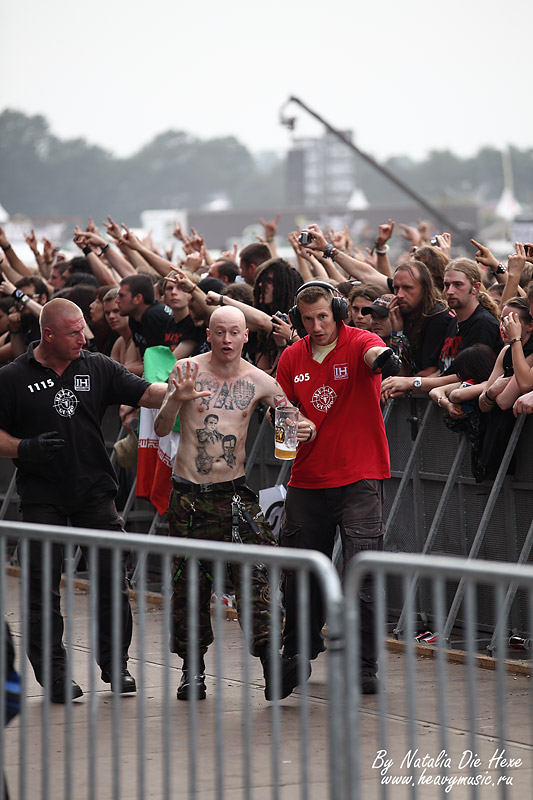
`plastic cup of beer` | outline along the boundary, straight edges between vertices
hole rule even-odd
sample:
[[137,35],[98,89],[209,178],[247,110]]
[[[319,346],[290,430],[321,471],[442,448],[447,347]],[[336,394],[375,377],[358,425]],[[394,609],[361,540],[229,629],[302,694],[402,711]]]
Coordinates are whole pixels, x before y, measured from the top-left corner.
[[296,457],[297,441],[297,432],[299,416],[299,410],[294,407],[290,406],[288,407],[276,408],[275,415],[275,458],[282,460],[291,460]]

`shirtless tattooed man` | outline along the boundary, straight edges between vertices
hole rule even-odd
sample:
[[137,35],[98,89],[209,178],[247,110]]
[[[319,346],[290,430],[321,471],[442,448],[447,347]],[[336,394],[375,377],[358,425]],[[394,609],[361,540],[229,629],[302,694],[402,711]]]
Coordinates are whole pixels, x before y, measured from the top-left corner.
[[[212,352],[177,362],[170,375],[167,393],[154,424],[156,433],[163,437],[173,428],[178,412],[180,416],[181,438],[174,465],[168,519],[170,533],[175,536],[232,542],[232,504],[237,502],[239,509],[239,538],[245,544],[275,545],[275,540],[263,516],[255,495],[245,482],[244,468],[246,436],[253,411],[260,401],[273,408],[291,405],[276,380],[241,358],[243,346],[248,337],[244,315],[237,307],[225,306],[214,311],[209,322],[208,337]],[[199,622],[197,670],[190,670],[191,656],[188,650],[187,609],[187,557],[176,557],[173,566],[173,628],[170,648],[183,659],[183,673],[176,697],[187,701],[194,690],[198,699],[206,697],[204,656],[213,638],[210,617],[210,604],[213,580],[210,574],[210,565],[201,564],[199,570]],[[251,653],[261,659],[265,676],[265,697],[273,700],[269,679],[269,656],[270,598],[268,578],[259,567],[253,567],[251,576],[252,628]],[[298,667],[296,661],[284,659],[281,663],[282,676],[281,697],[288,696],[284,687],[290,684]],[[301,415],[298,427],[298,442],[309,442],[315,434],[315,425]],[[235,588],[238,616],[241,623],[241,589],[239,568],[233,566],[231,577]]]

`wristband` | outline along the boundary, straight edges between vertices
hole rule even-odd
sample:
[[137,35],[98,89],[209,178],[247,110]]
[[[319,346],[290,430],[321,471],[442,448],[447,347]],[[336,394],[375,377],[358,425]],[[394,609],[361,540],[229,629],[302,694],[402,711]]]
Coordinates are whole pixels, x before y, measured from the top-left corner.
[[221,306],[225,305],[224,304],[224,299],[222,295],[220,295],[219,304]]
[[324,249],[323,254],[325,258],[328,258],[334,261],[339,252],[337,248],[330,244],[328,244]]
[[102,247],[100,252],[100,256],[107,252],[108,249],[109,251],[110,245],[109,243],[106,243],[104,247]]
[[389,249],[389,245],[385,244],[380,248],[376,241],[374,248],[375,252],[378,254],[385,254],[387,253]]
[[311,429],[307,439],[305,441],[306,443],[310,441],[313,435],[313,430]]
[[486,389],[483,395],[484,399],[490,404],[494,404],[496,401],[496,400],[489,397],[487,391]]
[[91,247],[89,246],[87,246],[82,248],[82,252],[83,252],[85,256],[87,256],[91,253],[93,252]]
[[20,301],[26,296],[24,292],[20,289],[16,287],[11,296],[15,299],[15,300]]
[[515,337],[509,342],[509,346],[511,346],[516,342],[521,342],[521,338],[519,337]]
[[8,243],[5,247],[2,247],[3,251],[6,252],[12,247],[11,244]]
[[492,269],[492,272],[494,275],[499,274],[504,274],[507,272],[507,268],[501,263],[499,263],[496,268]]

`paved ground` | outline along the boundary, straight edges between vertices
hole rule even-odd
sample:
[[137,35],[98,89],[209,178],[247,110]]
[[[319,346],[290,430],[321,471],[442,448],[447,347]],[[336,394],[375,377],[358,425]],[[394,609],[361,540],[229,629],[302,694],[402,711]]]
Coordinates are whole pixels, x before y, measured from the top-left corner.
[[[169,694],[165,694],[165,660],[166,636],[161,608],[151,608],[146,617],[144,705],[141,694],[117,697],[116,707],[112,695],[97,675],[93,693],[90,689],[87,596],[76,593],[74,620],[74,675],[86,694],[73,704],[70,727],[66,707],[50,705],[48,722],[41,688],[27,672],[26,796],[33,799],[48,796],[55,799],[69,796],[65,786],[66,753],[71,746],[71,798],[90,798],[89,735],[91,717],[96,721],[96,749],[93,798],[164,798],[165,746],[169,755],[170,797],[209,800],[217,797],[291,800],[302,797],[302,723],[309,734],[309,799],[328,799],[327,654],[321,655],[314,663],[308,687],[308,719],[302,720],[302,706],[297,691],[279,705],[279,736],[276,732],[276,709],[264,699],[262,670],[253,658],[250,686],[244,687],[242,675],[243,654],[239,626],[233,619],[223,621],[223,675],[219,695],[215,690],[215,655],[212,647],[207,659],[208,697],[198,707],[196,738],[192,730],[190,705],[176,701],[175,693],[181,674],[176,656],[170,656]],[[504,758],[523,761],[498,771],[494,757],[497,747],[496,674],[487,670],[476,670],[476,762],[471,771],[464,767],[473,744],[469,731],[467,670],[463,664],[448,664],[447,719],[445,729],[438,716],[436,660],[416,657],[416,696],[412,726],[409,721],[406,674],[407,661],[404,653],[389,652],[384,710],[375,696],[362,698],[357,720],[360,743],[360,796],[366,800],[451,797],[457,800],[473,797],[472,789],[456,785],[445,795],[436,784],[424,781],[440,773],[440,768],[413,761],[411,773],[407,763],[409,756],[436,760],[443,747],[442,733],[447,732],[446,753],[440,761],[449,760],[448,777],[478,776],[482,798],[503,798],[501,775],[508,781],[506,798],[530,797],[533,783],[532,712],[529,675],[506,675],[505,684],[507,727]],[[20,723],[17,719],[6,731],[6,771],[12,799],[19,797]],[[18,579],[9,576],[7,591],[8,620],[19,643]],[[247,705],[252,725],[249,762],[245,763],[243,716]],[[138,657],[139,631],[137,614],[130,670],[139,678],[141,667]],[[196,759],[197,794],[188,790],[192,753]],[[217,795],[217,754],[223,761],[223,786]],[[219,717],[221,749],[216,749],[217,702],[224,711]],[[278,795],[274,792],[273,762],[280,775]],[[246,768],[251,775],[251,794],[244,793]],[[414,781],[415,787],[392,784],[394,778]],[[113,737],[114,714],[118,722],[119,740]],[[49,795],[42,791],[43,775],[49,784]],[[383,795],[385,780],[391,780],[387,795]],[[392,761],[384,775],[385,759]],[[118,781],[114,764],[119,764]],[[165,724],[171,732],[166,738]]]

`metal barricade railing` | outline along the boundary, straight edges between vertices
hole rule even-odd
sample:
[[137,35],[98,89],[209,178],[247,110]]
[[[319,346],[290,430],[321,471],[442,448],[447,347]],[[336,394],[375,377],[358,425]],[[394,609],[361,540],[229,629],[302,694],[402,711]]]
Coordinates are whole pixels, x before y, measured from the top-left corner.
[[[318,552],[108,532],[57,526],[0,522],[0,557],[5,559],[7,537],[19,538],[20,575],[0,570],[0,609],[12,627],[22,685],[22,712],[4,732],[0,716],[0,763],[13,793],[21,800],[37,798],[163,798],[286,796],[282,787],[293,786],[293,797],[342,798],[342,764],[343,652],[343,602],[339,579],[329,560]],[[300,667],[301,686],[284,701],[267,702],[263,695],[263,674],[258,660],[249,655],[252,633],[251,572],[260,563],[268,572],[271,602],[270,651],[278,650],[283,615],[278,602],[281,570],[289,569],[297,572],[302,666],[309,653],[306,619],[310,576],[319,583],[327,610],[327,653],[314,663],[312,683],[305,682],[304,666]],[[220,599],[225,590],[226,563],[238,566],[242,581],[241,615],[242,635],[222,602],[215,601],[212,609],[214,641],[206,660],[209,696],[201,703],[193,693],[188,703],[176,702],[176,687],[181,677],[181,663],[169,649],[169,634],[172,621],[172,560],[187,555],[187,613],[191,669],[198,665],[198,564],[212,565],[214,595]],[[135,552],[139,565],[135,595],[134,632],[128,665],[137,681],[136,694],[111,693],[101,680],[95,657],[99,647],[98,573],[104,563],[101,551],[113,566],[111,609],[113,662],[111,681],[119,685],[122,665],[120,596],[125,551]],[[52,667],[49,660],[52,546],[62,545],[65,557],[62,594],[68,686],[73,678],[82,686],[86,697],[60,704],[51,704]],[[33,623],[29,601],[29,542],[39,542],[41,548],[43,657],[43,689],[34,679],[26,655]],[[84,591],[73,575],[73,554],[80,545],[87,555],[90,579]],[[146,591],[150,559],[157,559],[164,579],[161,595],[157,599]],[[274,695],[278,697],[282,678],[280,660],[271,656],[269,666]],[[5,679],[4,644],[0,646],[0,686]],[[317,795],[312,784],[320,784]]]
[[[520,587],[528,593],[529,622],[533,621],[533,567],[453,557],[378,553],[366,553],[351,562],[344,581],[346,604],[346,762],[348,767],[344,789],[346,798],[417,798],[421,800],[451,797],[469,798],[488,797],[500,800],[530,795],[533,760],[533,706],[530,685],[531,664],[527,641],[509,640],[509,623],[504,598],[509,586]],[[361,646],[359,592],[369,575],[373,578],[376,604],[375,633],[377,638],[380,691],[377,697],[367,698],[361,695],[357,668]],[[462,653],[449,649],[442,633],[446,621],[445,582],[463,581],[466,632]],[[492,622],[496,628],[496,659],[488,659],[480,650],[477,635],[479,587],[490,587],[501,616]],[[416,610],[412,588],[414,575],[430,582],[435,614],[431,646],[417,641]],[[387,580],[391,575],[401,579],[404,599],[404,642],[387,641]],[[512,643],[523,647],[522,652],[507,649]],[[518,652],[524,658],[513,661],[507,659]]]

